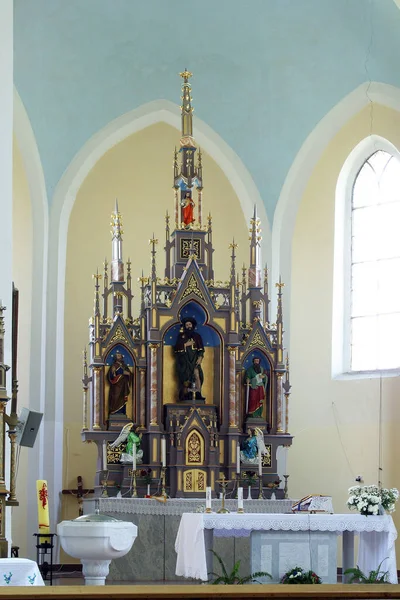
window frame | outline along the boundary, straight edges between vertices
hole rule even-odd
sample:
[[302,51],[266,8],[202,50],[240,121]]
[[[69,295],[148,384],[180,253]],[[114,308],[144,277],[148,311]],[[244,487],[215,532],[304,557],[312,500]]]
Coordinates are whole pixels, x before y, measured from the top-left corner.
[[351,299],[352,249],[352,197],[355,180],[366,161],[376,152],[382,150],[394,156],[400,161],[400,153],[390,141],[378,135],[371,135],[359,143],[350,153],[343,165],[338,178],[335,196],[334,264],[333,283],[332,338],[332,379],[360,379],[387,376],[396,376],[400,374],[400,368],[355,371],[351,369]]

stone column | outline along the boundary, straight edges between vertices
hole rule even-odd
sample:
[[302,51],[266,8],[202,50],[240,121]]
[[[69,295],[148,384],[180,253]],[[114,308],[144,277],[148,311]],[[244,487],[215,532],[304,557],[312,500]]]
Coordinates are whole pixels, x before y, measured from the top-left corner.
[[150,362],[150,425],[158,425],[157,412],[158,389],[157,372],[157,350],[160,345],[156,343],[152,343],[154,344],[150,344],[151,357]]

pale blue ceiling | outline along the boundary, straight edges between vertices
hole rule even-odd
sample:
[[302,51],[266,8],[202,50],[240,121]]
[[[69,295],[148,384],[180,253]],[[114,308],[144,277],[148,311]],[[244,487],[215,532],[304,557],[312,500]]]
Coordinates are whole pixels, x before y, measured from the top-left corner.
[[91,136],[114,118],[147,102],[161,98],[180,103],[180,81],[177,73],[185,67],[194,72],[193,87],[195,114],[211,126],[238,154],[250,172],[261,194],[271,221],[284,179],[301,145],[320,119],[347,94],[368,79],[400,86],[400,12],[392,0],[146,0],[15,0],[14,42],[15,48],[15,84],[28,113],[37,141],[45,175],[50,203],[57,182],[76,153]]

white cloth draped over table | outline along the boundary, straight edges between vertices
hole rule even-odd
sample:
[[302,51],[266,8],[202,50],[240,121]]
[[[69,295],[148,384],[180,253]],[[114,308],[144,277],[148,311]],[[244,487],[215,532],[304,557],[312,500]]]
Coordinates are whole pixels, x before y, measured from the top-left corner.
[[357,563],[362,571],[368,574],[370,570],[376,569],[382,560],[382,570],[389,572],[389,583],[397,583],[397,573],[395,547],[397,532],[392,519],[389,515],[368,517],[358,514],[241,514],[234,513],[226,514],[198,514],[186,513],[182,516],[175,544],[177,555],[176,575],[200,579],[204,581],[208,581],[206,549],[203,530],[213,530],[215,536],[238,537],[249,536],[252,531],[319,531],[334,532],[339,535],[349,531],[360,535],[359,557]]
[[0,586],[44,586],[44,582],[36,562],[28,559],[20,558],[5,558],[0,560]]

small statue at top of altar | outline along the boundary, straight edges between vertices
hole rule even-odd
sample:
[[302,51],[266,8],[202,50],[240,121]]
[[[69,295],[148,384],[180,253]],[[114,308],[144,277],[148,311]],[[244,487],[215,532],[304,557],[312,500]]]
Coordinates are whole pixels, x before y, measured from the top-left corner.
[[253,430],[249,428],[247,432],[249,437],[242,443],[240,455],[240,459],[243,464],[251,464],[253,465],[258,464],[259,460],[258,455],[259,449],[261,454],[262,455],[267,454],[267,449],[264,442],[264,436],[262,431],[258,428],[253,429]]
[[108,403],[109,414],[126,414],[126,405],[130,392],[131,372],[128,365],[127,365],[121,352],[116,352],[113,362],[108,372],[107,377],[110,385],[109,392],[109,405]]
[[121,453],[121,457],[120,459],[121,463],[133,463],[133,447],[136,446],[136,463],[141,464],[143,460],[143,451],[140,446],[141,446],[142,432],[138,436],[135,430],[137,427],[133,423],[129,423],[123,427],[119,435],[113,443],[109,446],[111,450],[126,442],[126,446],[125,451]]
[[184,195],[181,201],[182,211],[182,222],[188,227],[195,221],[194,214],[194,208],[195,204],[191,196],[190,190],[187,190]]

